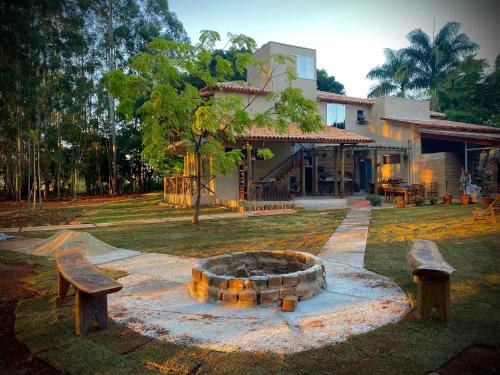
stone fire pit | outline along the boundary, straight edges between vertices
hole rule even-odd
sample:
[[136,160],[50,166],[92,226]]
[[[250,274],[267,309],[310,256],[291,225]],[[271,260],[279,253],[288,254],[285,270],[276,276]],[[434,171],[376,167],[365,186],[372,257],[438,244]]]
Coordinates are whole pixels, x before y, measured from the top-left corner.
[[192,280],[189,286],[190,294],[201,302],[210,302],[245,307],[249,307],[264,304],[280,304],[285,300],[292,298],[300,301],[318,294],[326,287],[324,266],[321,259],[309,253],[292,251],[254,251],[250,252],[241,252],[212,257],[201,260],[195,264],[192,270]]

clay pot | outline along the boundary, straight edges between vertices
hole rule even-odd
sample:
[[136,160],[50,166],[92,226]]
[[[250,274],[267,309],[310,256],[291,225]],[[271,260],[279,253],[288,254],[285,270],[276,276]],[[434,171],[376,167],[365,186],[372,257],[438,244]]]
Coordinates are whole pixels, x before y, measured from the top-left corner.
[[443,202],[447,204],[450,204],[452,201],[452,196],[447,194],[443,196]]
[[403,200],[398,200],[399,201],[396,201],[398,209],[399,208],[405,208],[405,201]]
[[485,207],[487,207],[491,204],[491,200],[489,196],[483,196],[482,198],[482,202]]
[[461,199],[462,204],[465,206],[469,205],[470,200],[470,196],[468,195],[462,195],[460,199]]

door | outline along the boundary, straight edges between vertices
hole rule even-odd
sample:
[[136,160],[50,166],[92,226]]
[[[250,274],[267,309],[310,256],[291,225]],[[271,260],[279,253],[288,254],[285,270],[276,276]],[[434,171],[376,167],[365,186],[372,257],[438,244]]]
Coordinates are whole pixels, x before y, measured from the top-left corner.
[[365,191],[369,191],[369,182],[372,178],[372,164],[371,159],[367,159],[360,162],[359,167],[360,185],[360,189],[364,190]]
[[312,194],[312,187],[313,183],[312,178],[312,167],[306,167],[305,170],[305,188],[306,194]]

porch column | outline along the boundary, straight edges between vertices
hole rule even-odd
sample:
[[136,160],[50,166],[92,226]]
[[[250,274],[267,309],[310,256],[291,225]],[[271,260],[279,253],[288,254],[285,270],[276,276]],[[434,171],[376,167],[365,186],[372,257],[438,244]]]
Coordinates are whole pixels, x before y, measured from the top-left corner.
[[247,142],[246,146],[247,152],[246,150],[247,171],[247,199],[250,200],[253,198],[252,185],[253,176],[252,173],[252,147],[249,142]]
[[302,148],[300,152],[300,156],[301,178],[301,190],[302,194],[300,195],[305,196],[306,194],[305,179],[305,175],[304,156],[303,150]]
[[333,152],[333,162],[334,166],[333,173],[334,196],[337,197],[339,196],[338,181],[338,168],[337,159],[338,154],[337,147],[334,147]]
[[313,170],[312,172],[313,184],[312,188],[313,192],[314,195],[318,194],[318,155],[317,150],[313,148],[313,155],[312,166]]
[[378,194],[378,176],[377,157],[378,159],[377,149],[374,149],[373,154],[372,167],[373,173],[374,193],[374,194]]
[[345,197],[345,184],[344,180],[345,164],[345,151],[344,144],[340,144],[340,150],[339,148],[340,156],[340,197],[343,198]]

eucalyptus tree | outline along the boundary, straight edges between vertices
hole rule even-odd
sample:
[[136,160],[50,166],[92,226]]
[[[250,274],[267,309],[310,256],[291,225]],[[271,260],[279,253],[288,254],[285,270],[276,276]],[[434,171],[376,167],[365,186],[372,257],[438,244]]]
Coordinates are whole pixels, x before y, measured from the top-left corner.
[[440,103],[439,98],[440,90],[445,84],[448,78],[449,73],[453,71],[458,65],[463,57],[476,51],[480,47],[464,33],[460,33],[460,24],[457,22],[449,22],[441,28],[435,36],[431,37],[420,29],[416,29],[410,32],[407,37],[410,43],[405,53],[411,60],[414,64],[415,68],[413,86],[418,89],[425,89],[429,90],[431,100],[431,104],[434,109],[440,110]]
[[[165,162],[167,150],[181,143],[196,157],[196,202],[192,222],[198,224],[202,186],[202,162],[210,162],[213,174],[225,174],[235,169],[244,157],[239,149],[227,151],[224,146],[227,142],[233,142],[252,126],[272,128],[282,132],[287,130],[288,123],[295,122],[306,132],[317,130],[323,126],[314,102],[303,97],[300,89],[288,87],[279,93],[269,94],[268,100],[280,105],[270,105],[268,110],[250,115],[246,110],[252,100],[245,104],[240,97],[231,95],[220,98],[213,97],[207,98],[200,96],[198,88],[183,80],[185,73],[203,82],[205,86],[212,87],[229,75],[235,74],[231,62],[215,52],[215,46],[221,39],[217,32],[205,30],[201,32],[199,42],[194,45],[156,38],[149,45],[149,51],[141,53],[133,59],[130,65],[130,75],[118,69],[107,76],[106,81],[110,91],[119,99],[118,111],[125,117],[130,117],[139,98],[145,99],[138,111],[144,128],[143,154],[152,166],[161,166]],[[235,68],[240,74],[250,63],[258,69],[264,69],[265,63],[255,61],[250,52],[239,52],[253,50],[256,45],[254,40],[244,35],[228,34],[227,48],[235,53]],[[273,66],[266,72],[270,82],[279,64],[291,63],[285,73],[290,82],[295,76],[290,57],[275,54],[268,62]],[[270,156],[269,150],[259,150],[263,155]],[[215,72],[210,68],[215,62]]]
[[382,65],[377,66],[369,71],[366,78],[377,80],[379,81],[375,85],[371,87],[368,96],[370,98],[387,95],[393,95],[401,97],[405,97],[409,89],[412,87],[414,75],[416,70],[413,62],[406,53],[405,49],[394,50],[394,49],[387,48],[383,50],[386,60]]

